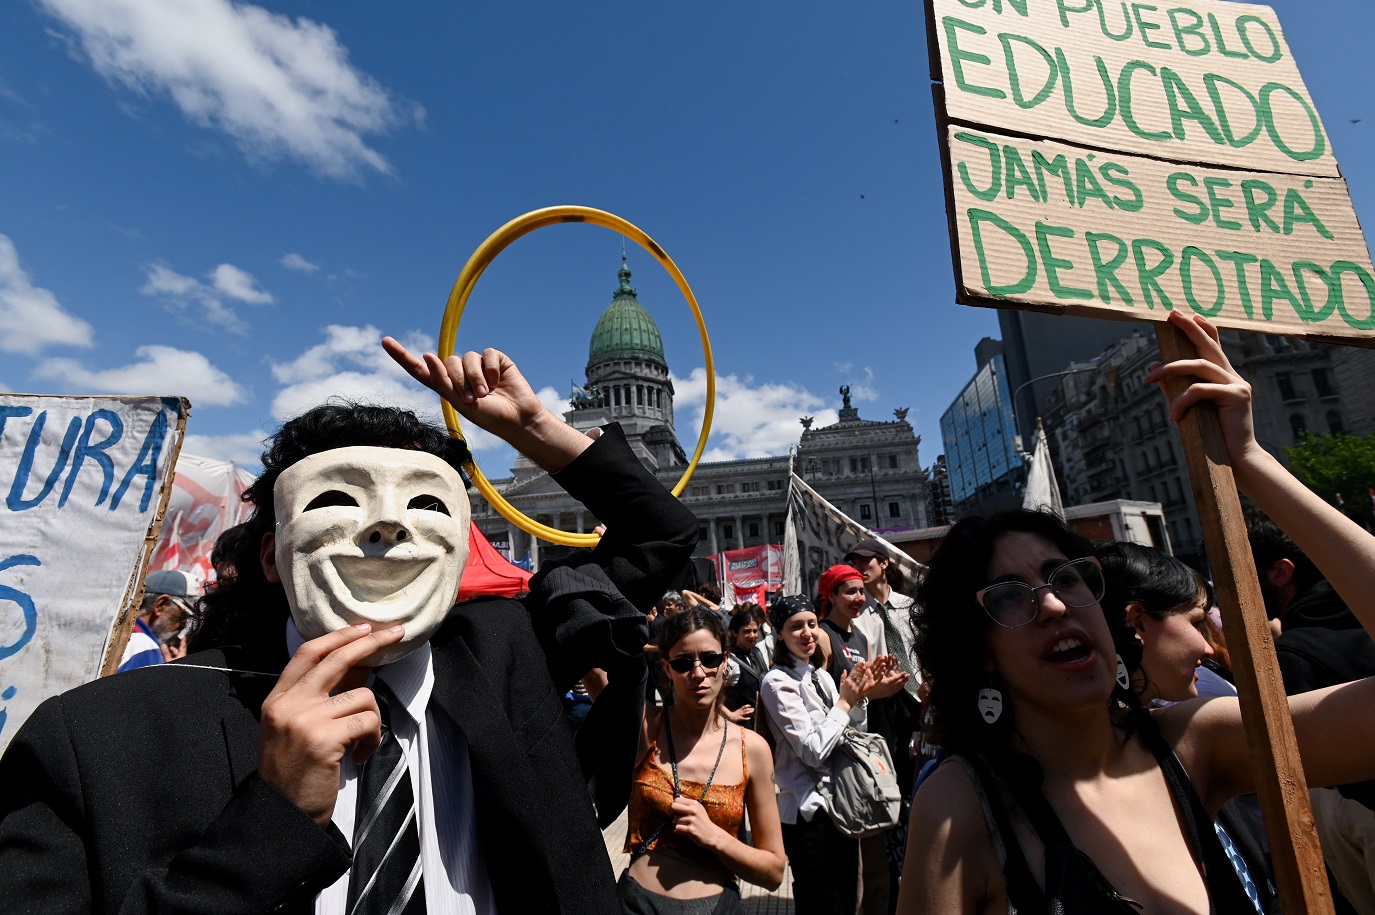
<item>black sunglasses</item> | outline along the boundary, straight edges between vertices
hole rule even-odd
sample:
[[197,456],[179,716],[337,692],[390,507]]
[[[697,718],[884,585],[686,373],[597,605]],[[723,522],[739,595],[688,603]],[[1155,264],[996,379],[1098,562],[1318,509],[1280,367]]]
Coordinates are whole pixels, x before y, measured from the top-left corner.
[[687,656],[674,658],[668,662],[671,669],[675,672],[681,674],[686,674],[691,672],[696,664],[700,663],[705,670],[715,670],[721,665],[725,657],[724,652],[706,652],[695,657]]

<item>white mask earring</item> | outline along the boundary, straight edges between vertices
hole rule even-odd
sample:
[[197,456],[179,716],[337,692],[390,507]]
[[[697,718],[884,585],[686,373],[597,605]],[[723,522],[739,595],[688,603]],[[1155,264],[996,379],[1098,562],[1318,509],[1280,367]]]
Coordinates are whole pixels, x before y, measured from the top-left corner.
[[1126,690],[1130,689],[1130,674],[1121,655],[1117,653],[1116,658],[1116,679],[1117,683],[1122,689]]
[[986,724],[992,725],[998,721],[1003,711],[1003,698],[1000,690],[992,686],[983,688],[979,691],[977,705],[980,716]]

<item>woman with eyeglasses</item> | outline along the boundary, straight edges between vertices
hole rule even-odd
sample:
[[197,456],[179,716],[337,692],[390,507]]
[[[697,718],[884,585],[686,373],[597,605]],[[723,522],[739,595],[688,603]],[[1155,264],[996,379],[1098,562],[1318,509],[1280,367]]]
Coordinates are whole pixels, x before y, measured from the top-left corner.
[[847,726],[864,730],[869,695],[900,687],[902,674],[886,659],[873,665],[859,660],[836,681],[819,669],[823,664],[820,647],[825,636],[809,599],[795,595],[782,597],[770,611],[770,621],[776,635],[773,663],[761,686],[761,703],[775,745],[778,813],[781,819],[783,842],[793,874],[793,898],[796,915],[855,915],[859,861],[859,841],[842,834],[830,821],[824,793],[830,778],[829,761]]
[[[1104,579],[1089,544],[1050,515],[1015,512],[957,523],[930,561],[913,618],[922,669],[929,672],[939,740],[951,757],[922,784],[914,801],[899,908],[904,913],[1064,912],[1068,913],[1249,912],[1255,908],[1210,826],[1223,802],[1255,789],[1238,701],[1231,698],[1194,699],[1156,710],[1144,711],[1129,681],[1141,651],[1121,617],[1110,621],[1102,607]],[[1168,318],[1193,341],[1199,357],[1152,368],[1146,382],[1183,378],[1191,383],[1170,405],[1174,419],[1202,400],[1215,404],[1239,487],[1313,557],[1368,631],[1375,629],[1375,590],[1368,585],[1375,563],[1375,539],[1302,486],[1256,442],[1251,422],[1249,385],[1232,369],[1209,322],[1177,311]],[[1364,680],[1289,698],[1308,783],[1318,787],[1375,776],[1375,680]]]
[[[659,633],[658,661],[670,686],[671,702],[661,710],[649,708],[644,718],[639,761],[633,773],[625,848],[632,860],[617,888],[627,915],[668,915],[673,912],[730,915],[744,911],[736,885],[737,877],[772,890],[781,883],[786,864],[773,788],[773,762],[767,742],[755,733],[730,722],[722,713],[725,664],[725,627],[717,613],[694,606],[667,619]],[[739,839],[747,812],[754,845]]]

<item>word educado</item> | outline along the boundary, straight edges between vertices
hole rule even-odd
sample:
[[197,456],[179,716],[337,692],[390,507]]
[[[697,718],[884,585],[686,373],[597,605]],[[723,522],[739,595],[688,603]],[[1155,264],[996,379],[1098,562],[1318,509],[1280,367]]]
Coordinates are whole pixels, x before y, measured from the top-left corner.
[[[1114,74],[1101,56],[1093,55],[1092,94],[1101,95],[1101,111],[1084,112],[1085,73],[1074,71],[1063,47],[1048,49],[1030,37],[1002,31],[995,36],[1003,58],[1004,74],[990,56],[960,45],[961,34],[975,39],[989,35],[987,28],[948,15],[941,20],[949,54],[953,87],[960,93],[996,99],[1011,99],[1019,109],[1030,111],[1057,101],[1072,120],[1088,128],[1103,129],[1119,123],[1140,139],[1164,144],[1202,133],[1215,145],[1238,149],[1250,146],[1264,133],[1274,147],[1290,160],[1300,162],[1320,159],[1328,150],[1317,112],[1301,93],[1281,81],[1268,81],[1254,90],[1223,74],[1207,72],[1194,84],[1169,66],[1156,66],[1145,60],[1129,60]],[[1138,116],[1146,87],[1150,89],[1147,105],[1164,110],[1169,126],[1142,125]],[[1302,135],[1283,135],[1290,124],[1298,124]],[[1291,108],[1303,118],[1275,116]],[[1005,75],[999,86],[981,84]],[[1280,53],[1277,39],[1274,54]]]

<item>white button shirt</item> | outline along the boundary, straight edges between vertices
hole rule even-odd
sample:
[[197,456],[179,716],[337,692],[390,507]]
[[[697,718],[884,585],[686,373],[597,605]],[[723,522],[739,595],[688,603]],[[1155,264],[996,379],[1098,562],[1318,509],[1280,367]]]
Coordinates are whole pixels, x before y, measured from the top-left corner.
[[[847,725],[865,731],[867,724],[867,699],[852,708],[848,714],[837,707],[838,691],[830,675],[819,671],[814,679],[810,664],[792,658],[790,663],[774,665],[764,677],[761,687],[761,701],[776,744],[775,772],[780,819],[783,823],[794,824],[800,819],[810,822],[818,811],[827,805],[821,789],[829,787],[830,775],[829,757],[838,744]],[[830,710],[817,689],[818,682],[829,700]]]
[[[400,701],[401,708],[391,708],[391,726],[406,754],[418,808],[418,819],[426,908],[431,915],[495,915],[496,911],[477,834],[470,763],[466,740],[447,717],[428,706],[434,683],[433,657],[429,644],[423,644],[409,655],[375,671]],[[353,834],[360,769],[346,753],[341,765],[340,788],[331,821],[347,839]],[[345,915],[350,874],[346,874],[316,897],[315,915]],[[287,648],[292,654],[304,641],[291,620],[287,625]]]

